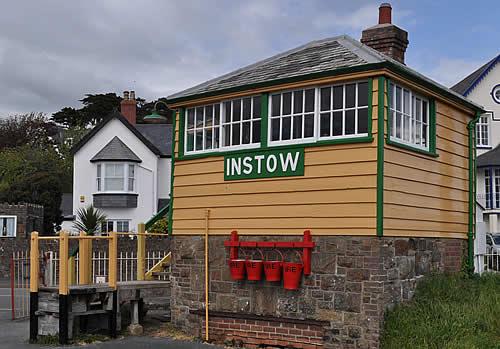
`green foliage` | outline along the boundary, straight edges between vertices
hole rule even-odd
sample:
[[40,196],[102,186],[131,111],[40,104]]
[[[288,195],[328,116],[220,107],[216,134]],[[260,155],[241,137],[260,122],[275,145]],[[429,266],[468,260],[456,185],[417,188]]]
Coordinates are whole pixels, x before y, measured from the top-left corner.
[[62,192],[62,184],[60,179],[63,175],[62,159],[53,147],[44,148],[27,146],[8,149],[0,150],[0,202],[5,202],[16,203],[23,202],[39,204],[44,206],[44,233],[49,235],[53,233],[54,229],[58,228],[62,221],[60,207]]
[[500,275],[485,275],[481,277],[465,277],[461,275],[435,275],[426,278],[419,283],[413,300],[407,304],[399,305],[387,313],[385,321],[381,347],[386,349],[423,348],[443,348],[447,349],[458,348],[477,349],[500,348]]
[[106,216],[103,212],[99,210],[94,208],[92,204],[84,208],[80,208],[77,213],[77,220],[74,224],[74,228],[80,231],[83,231],[87,233],[87,235],[94,235],[100,228],[101,224],[106,221]]
[[0,119],[0,150],[8,148],[13,148],[25,145],[29,145],[33,147],[43,147],[52,146],[55,144],[58,133],[57,125],[47,120],[43,113],[30,113],[28,114],[15,116],[4,119]]
[[168,232],[168,222],[167,218],[162,218],[155,222],[148,230],[149,233],[154,233],[167,234]]

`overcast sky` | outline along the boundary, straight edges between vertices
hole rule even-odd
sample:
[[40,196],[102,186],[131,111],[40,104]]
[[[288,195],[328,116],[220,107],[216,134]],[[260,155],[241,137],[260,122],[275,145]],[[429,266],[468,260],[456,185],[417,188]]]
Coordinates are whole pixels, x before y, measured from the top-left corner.
[[[168,95],[240,67],[310,41],[346,33],[359,40],[362,29],[376,24],[379,1],[341,0],[228,0],[130,1],[126,0],[74,1],[7,1],[3,0],[0,15],[0,116],[33,111],[51,113],[65,106],[79,107],[79,101],[85,93],[121,92],[126,89],[134,89],[138,95],[149,100]],[[497,1],[463,1],[408,0],[393,2],[393,22],[409,32],[408,65],[448,86],[456,82],[499,53],[500,7]]]

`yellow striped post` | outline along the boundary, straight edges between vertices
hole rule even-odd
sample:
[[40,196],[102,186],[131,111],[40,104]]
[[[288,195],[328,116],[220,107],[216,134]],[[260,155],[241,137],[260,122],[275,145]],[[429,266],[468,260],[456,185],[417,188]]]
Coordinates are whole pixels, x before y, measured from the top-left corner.
[[108,279],[109,277],[108,283],[110,287],[116,290],[117,286],[117,265],[118,245],[118,241],[116,232],[111,232],[109,242],[109,274]]
[[38,232],[31,232],[30,249],[30,292],[38,292],[39,284],[39,245]]
[[145,224],[141,222],[138,226],[137,245],[137,280],[142,282],[145,278],[145,267],[146,247]]
[[60,231],[60,237],[59,244],[60,242],[59,251],[59,257],[60,261],[59,272],[59,295],[68,295],[69,288],[68,285],[68,262],[69,244],[68,233],[65,231]]

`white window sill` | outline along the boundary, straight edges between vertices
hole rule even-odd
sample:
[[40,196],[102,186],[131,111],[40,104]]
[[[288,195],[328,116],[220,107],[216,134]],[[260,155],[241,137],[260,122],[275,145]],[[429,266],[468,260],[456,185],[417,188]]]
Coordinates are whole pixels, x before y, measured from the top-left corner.
[[139,195],[139,193],[137,192],[119,191],[98,191],[100,192],[95,192],[91,195],[99,195],[112,194],[129,195]]

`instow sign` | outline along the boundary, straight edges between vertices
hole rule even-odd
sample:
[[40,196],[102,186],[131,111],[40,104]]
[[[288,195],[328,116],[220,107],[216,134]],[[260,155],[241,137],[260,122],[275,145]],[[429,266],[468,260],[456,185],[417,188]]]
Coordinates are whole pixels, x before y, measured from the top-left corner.
[[287,150],[268,150],[256,152],[230,155],[226,155],[224,159],[224,180],[234,180],[277,177],[296,176],[304,176],[304,148],[299,149]]

